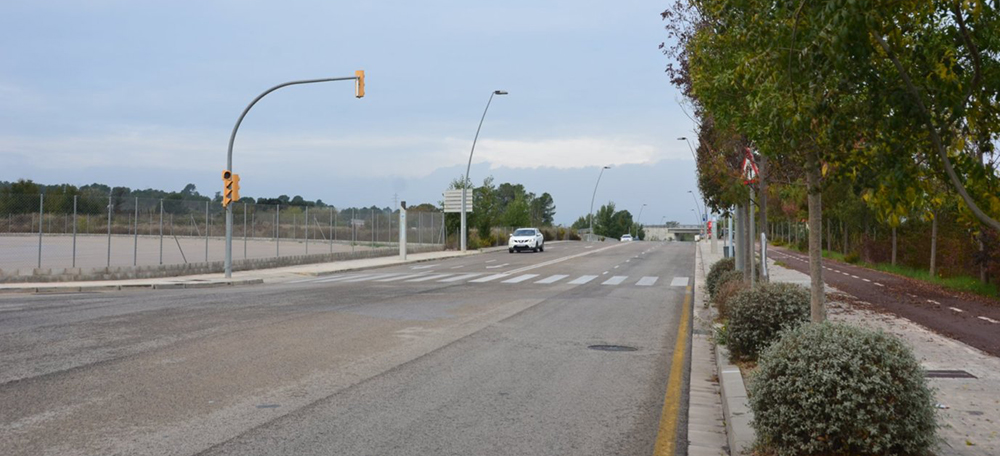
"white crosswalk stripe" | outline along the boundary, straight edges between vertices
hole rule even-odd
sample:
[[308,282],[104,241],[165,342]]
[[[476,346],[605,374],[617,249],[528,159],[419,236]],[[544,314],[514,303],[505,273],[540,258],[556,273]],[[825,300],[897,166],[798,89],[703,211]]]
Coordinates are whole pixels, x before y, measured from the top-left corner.
[[357,278],[364,277],[368,277],[374,274],[350,274],[348,275],[339,275],[326,278],[319,279],[314,282],[319,283],[325,283],[341,281]]
[[445,273],[447,274],[435,274],[423,277],[406,280],[406,282],[421,282],[439,279],[451,276],[455,274]]
[[422,272],[420,273],[410,274],[389,278],[384,279],[376,280],[376,282],[391,282],[403,280],[423,276],[429,273],[425,272]]
[[644,276],[646,277],[643,277],[638,281],[636,285],[639,286],[650,286],[654,285],[657,281],[659,277]]
[[671,286],[687,286],[689,282],[689,278],[687,277],[674,277],[671,283]]
[[470,274],[464,274],[440,280],[437,282],[446,283],[468,280],[469,279],[482,275],[481,273],[472,273]]
[[395,276],[402,275],[402,273],[390,273],[388,274],[377,274],[369,276],[365,276],[344,280],[343,283],[349,283],[367,281]]
[[535,277],[538,277],[538,274],[526,274],[507,280],[506,280],[501,283],[518,283],[531,279]]
[[537,284],[550,284],[556,282],[565,278],[569,276],[567,275],[553,275],[551,276],[546,278],[535,282]]
[[585,284],[597,278],[599,276],[595,275],[585,275],[567,283],[574,285],[580,285]]
[[622,283],[629,276],[613,276],[613,277],[609,279],[602,283],[602,285],[617,285]]
[[509,275],[507,274],[502,273],[500,274],[496,274],[481,278],[469,281],[471,282],[469,283],[483,283],[495,280],[503,277],[507,277]]

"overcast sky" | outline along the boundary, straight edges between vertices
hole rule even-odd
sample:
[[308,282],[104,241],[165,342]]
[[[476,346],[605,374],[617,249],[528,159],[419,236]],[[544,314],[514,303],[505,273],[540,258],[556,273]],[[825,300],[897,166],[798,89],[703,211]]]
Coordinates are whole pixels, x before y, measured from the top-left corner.
[[449,181],[463,173],[477,125],[492,90],[503,89],[511,94],[494,98],[476,148],[471,179],[478,184],[490,174],[498,181],[524,183],[530,192],[551,192],[557,207],[556,222],[568,224],[587,211],[601,165],[614,165],[602,178],[596,204],[612,201],[635,214],[644,203],[643,222],[693,221],[694,163],[688,146],[678,136],[694,137],[694,126],[679,107],[680,96],[663,71],[667,61],[657,46],[666,37],[659,14],[667,4],[647,1],[274,1],[5,1],[0,3],[0,163],[0,181],[26,178],[45,183],[92,183],[179,190],[190,181],[205,195],[220,189],[230,131],[241,110],[261,91],[284,81],[353,75],[358,68],[367,71],[366,97],[356,100],[352,82],[337,82],[289,87],[270,94],[254,107],[240,128],[234,150],[234,171],[241,175],[242,194],[253,196],[299,195],[340,206],[391,205],[394,195],[411,203],[437,202]]

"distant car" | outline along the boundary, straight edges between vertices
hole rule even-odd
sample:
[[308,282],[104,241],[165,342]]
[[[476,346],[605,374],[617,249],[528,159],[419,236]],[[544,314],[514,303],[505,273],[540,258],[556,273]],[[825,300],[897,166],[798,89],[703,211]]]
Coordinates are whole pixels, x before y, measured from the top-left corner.
[[515,251],[528,250],[535,252],[544,252],[544,237],[540,231],[536,228],[521,228],[514,231],[514,233],[510,236],[508,246],[509,253],[514,253]]
[[628,242],[633,240],[632,236],[628,234],[624,234],[620,239],[621,242]]

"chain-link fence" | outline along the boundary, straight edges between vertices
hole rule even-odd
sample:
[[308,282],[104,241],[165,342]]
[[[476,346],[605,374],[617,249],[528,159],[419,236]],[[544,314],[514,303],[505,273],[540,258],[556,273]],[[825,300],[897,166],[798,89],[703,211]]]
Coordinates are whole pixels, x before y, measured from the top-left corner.
[[[36,268],[92,268],[169,265],[223,261],[225,253],[225,210],[217,202],[168,199],[150,199],[108,196],[98,197],[78,195],[0,195],[0,270],[28,270]],[[360,256],[378,256],[398,254],[399,212],[373,208],[340,211],[332,207],[313,207],[238,203],[233,204],[233,260],[304,256],[351,252]],[[407,238],[409,251],[444,249],[444,216],[438,212],[407,212]]]

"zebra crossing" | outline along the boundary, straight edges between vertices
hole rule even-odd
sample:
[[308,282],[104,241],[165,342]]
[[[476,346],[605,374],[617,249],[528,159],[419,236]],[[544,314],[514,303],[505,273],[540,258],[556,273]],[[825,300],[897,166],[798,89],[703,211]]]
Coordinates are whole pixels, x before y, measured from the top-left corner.
[[[310,283],[329,283],[333,284],[370,282],[375,283],[426,283],[430,282],[441,283],[459,283],[478,284],[487,283],[552,285],[556,284],[575,285],[584,285],[596,280],[600,285],[609,286],[624,285],[642,287],[651,287],[659,283],[660,276],[646,276],[634,277],[623,275],[615,275],[599,281],[599,275],[582,275],[575,277],[568,274],[560,274],[544,275],[528,273],[524,274],[510,273],[445,273],[430,271],[421,272],[371,273],[350,273],[296,280],[287,283],[293,284]],[[688,277],[673,277],[669,285],[673,287],[687,286],[690,281]]]

